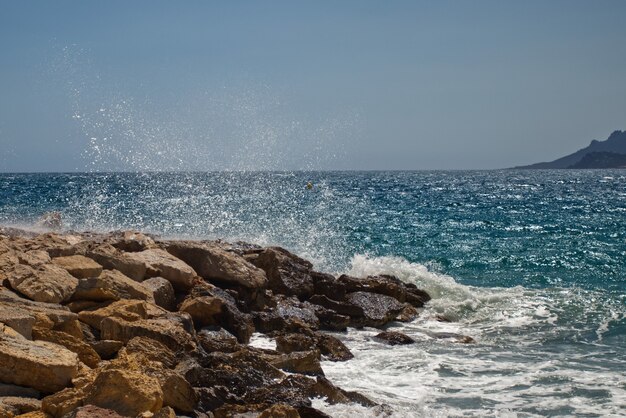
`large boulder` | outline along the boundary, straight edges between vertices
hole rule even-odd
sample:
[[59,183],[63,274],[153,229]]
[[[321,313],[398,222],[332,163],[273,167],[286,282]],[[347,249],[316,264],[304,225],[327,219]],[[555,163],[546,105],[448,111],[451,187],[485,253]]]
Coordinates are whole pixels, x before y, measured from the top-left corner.
[[67,333],[43,328],[35,327],[33,330],[33,339],[38,340],[45,341],[59,345],[77,354],[80,360],[89,367],[97,367],[101,359],[95,350],[87,343]]
[[171,282],[175,289],[184,290],[188,289],[192,287],[197,276],[195,270],[183,261],[164,250],[160,249],[150,249],[139,252],[131,253],[124,253],[124,259],[131,260],[144,264],[146,271],[145,275],[143,279],[154,277],[162,277]]
[[366,278],[357,278],[346,275],[342,275],[336,280],[344,286],[347,292],[368,292],[386,295],[393,297],[400,302],[406,302],[416,307],[421,307],[431,298],[425,291],[418,289],[415,285],[404,282],[394,276],[389,275],[369,276]]
[[277,247],[267,248],[257,255],[250,257],[251,263],[265,271],[269,282],[269,288],[277,293],[296,296],[301,299],[305,299],[312,295],[314,291],[314,282],[311,274],[312,264],[308,261],[294,255],[284,249]]
[[29,387],[44,392],[56,392],[70,385],[73,378],[77,375],[80,362],[76,354],[56,344],[42,341],[29,341],[17,333],[13,334],[11,329],[4,326],[0,327],[0,349],[0,382]]
[[166,247],[168,252],[181,259],[194,268],[195,271],[203,278],[220,282],[231,285],[237,285],[249,288],[264,288],[267,284],[267,279],[264,271],[247,262],[244,258],[234,253],[226,251],[218,246],[205,243],[192,242],[186,241],[172,241],[167,243]]
[[161,277],[153,277],[142,282],[141,284],[152,293],[152,297],[155,304],[167,310],[172,311],[176,309],[176,301],[174,289],[171,283],[167,280]]
[[401,313],[404,307],[398,300],[390,296],[367,292],[360,292],[349,293],[345,296],[347,302],[362,309],[364,313],[363,318],[352,318],[355,326],[359,327],[363,326],[380,327],[393,320]]
[[77,287],[72,297],[73,300],[86,300],[101,301],[127,299],[153,300],[153,292],[141,284],[135,281],[116,270],[104,270],[98,275],[80,279]]
[[35,323],[40,322],[51,323],[57,326],[62,326],[65,322],[75,321],[78,317],[75,313],[71,312],[67,307],[51,303],[38,302],[22,298],[13,292],[1,286],[0,287],[0,306],[2,310],[8,312],[12,311],[16,314],[23,315],[30,315],[35,318]]
[[81,255],[72,255],[74,256],[58,257],[53,259],[52,263],[67,270],[71,275],[79,279],[99,276],[103,269],[102,266],[91,259]]
[[33,398],[11,397],[0,397],[0,416],[5,417],[21,416],[23,414],[31,413],[41,409],[41,401]]
[[16,265],[13,270],[7,273],[7,278],[12,288],[31,299],[40,302],[58,303],[69,300],[78,285],[78,280],[62,268],[52,264],[46,264],[35,267],[31,267],[26,265]]
[[316,349],[329,360],[334,361],[344,361],[352,359],[354,356],[346,346],[337,338],[327,334],[311,332],[307,335],[300,333],[294,333],[281,335],[276,338],[277,351],[285,353],[290,353],[300,351],[306,351]]
[[192,337],[180,321],[174,318],[168,317],[145,319],[130,321],[121,318],[109,317],[103,319],[100,324],[101,335],[102,339],[120,341],[125,343],[136,337],[145,337],[153,339],[175,350],[181,348],[190,350],[196,347]]
[[219,323],[219,318],[222,313],[224,302],[222,298],[209,296],[202,296],[195,298],[189,298],[182,302],[179,311],[188,313],[192,318],[196,327],[201,328],[208,325],[215,325]]
[[277,331],[296,331],[305,328],[318,329],[321,324],[315,313],[315,307],[311,304],[307,302],[301,302],[295,297],[287,297],[283,295],[277,295],[273,301],[273,306],[267,308],[263,311],[253,313],[256,328],[261,332],[266,333]]
[[12,328],[23,336],[28,339],[32,339],[32,328],[35,322],[34,316],[26,310],[18,308],[18,307],[0,303],[0,322],[7,325]]

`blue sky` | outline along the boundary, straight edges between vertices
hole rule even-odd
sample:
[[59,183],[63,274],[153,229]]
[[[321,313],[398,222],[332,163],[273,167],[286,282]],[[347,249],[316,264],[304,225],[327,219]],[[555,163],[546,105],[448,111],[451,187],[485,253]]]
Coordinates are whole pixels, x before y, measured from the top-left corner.
[[587,145],[591,139],[605,139],[613,130],[626,128],[626,2],[622,1],[286,1],[259,2],[163,1],[0,1],[0,171],[287,169],[442,169],[497,168],[553,159]]

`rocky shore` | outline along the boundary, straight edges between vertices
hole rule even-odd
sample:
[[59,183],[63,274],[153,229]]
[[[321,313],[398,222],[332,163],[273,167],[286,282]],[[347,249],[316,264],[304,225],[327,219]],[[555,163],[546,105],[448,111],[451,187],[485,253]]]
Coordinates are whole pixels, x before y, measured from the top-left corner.
[[[315,271],[311,263],[281,248],[217,241],[169,241],[131,231],[107,233],[35,233],[0,227],[0,416],[29,418],[58,417],[324,417],[328,416],[310,405],[313,398],[323,398],[330,403],[356,403],[385,412],[385,408],[359,393],[343,390],[326,379],[319,360],[348,361],[353,357],[349,347],[325,331],[343,331],[350,327],[382,327],[392,321],[412,321],[430,298],[427,293],[392,276],[355,277],[331,275]],[[276,350],[258,348],[248,345],[253,332],[263,333],[276,340]],[[377,338],[390,344],[409,344],[413,340],[399,333],[381,333]]]

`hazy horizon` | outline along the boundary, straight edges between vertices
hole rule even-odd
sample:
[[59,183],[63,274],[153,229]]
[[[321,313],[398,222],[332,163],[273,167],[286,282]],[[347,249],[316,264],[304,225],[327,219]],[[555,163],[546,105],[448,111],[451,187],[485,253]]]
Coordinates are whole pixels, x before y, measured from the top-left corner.
[[611,132],[626,128],[626,1],[584,2],[580,1],[478,2],[314,2],[230,3],[145,1],[102,3],[64,0],[56,2],[0,1],[0,92],[0,172],[168,171],[421,170],[498,169],[556,159],[588,145],[591,140],[605,140]]

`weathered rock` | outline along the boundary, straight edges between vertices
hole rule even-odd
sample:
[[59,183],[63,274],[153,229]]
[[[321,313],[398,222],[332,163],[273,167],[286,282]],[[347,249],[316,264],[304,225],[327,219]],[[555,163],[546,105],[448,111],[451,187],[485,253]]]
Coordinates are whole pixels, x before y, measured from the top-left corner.
[[87,300],[100,301],[128,299],[152,300],[152,291],[148,289],[141,283],[135,281],[116,270],[104,270],[99,275],[80,279],[78,285],[71,299],[78,300]]
[[101,359],[106,360],[113,358],[124,345],[123,341],[107,340],[98,340],[100,341],[89,342],[90,346],[94,349]]
[[167,310],[172,311],[176,309],[176,301],[174,289],[171,283],[167,280],[161,277],[153,277],[142,282],[141,284],[152,293],[152,296],[155,304]]
[[156,412],[163,407],[163,393],[157,379],[135,371],[114,369],[112,370],[105,370],[98,374],[89,390],[88,394],[84,400],[84,404],[90,404],[115,411],[121,415],[133,417],[145,411]]
[[0,286],[0,307],[17,312],[30,315],[35,318],[35,323],[43,321],[50,322],[57,325],[77,319],[77,315],[73,313],[66,307],[51,303],[37,302],[22,298],[9,290]]
[[336,312],[339,314],[348,316],[352,318],[356,317],[356,318],[365,316],[364,310],[360,307],[350,303],[338,301],[331,299],[326,296],[322,295],[313,295],[309,300],[310,303],[318,305],[326,308]]
[[51,259],[49,255],[46,251],[40,250],[33,250],[23,253],[18,253],[17,256],[20,264],[24,264],[28,265],[32,267],[36,267],[41,265],[50,263]]
[[174,369],[179,360],[175,350],[172,350],[165,345],[153,339],[144,337],[135,337],[127,343],[125,347],[120,351],[119,356],[120,358],[124,358],[140,356],[149,361],[158,362],[163,365],[163,368]]
[[136,337],[145,337],[153,339],[160,342],[173,349],[177,349],[180,347],[187,349],[193,349],[195,346],[192,337],[184,328],[180,322],[170,318],[164,318],[142,319],[134,321],[130,321],[120,318],[109,317],[102,320],[100,324],[101,335],[103,339],[121,341],[125,343]]
[[241,347],[238,343],[237,338],[225,330],[220,328],[215,329],[213,328],[204,328],[198,332],[197,339],[204,350],[208,352],[222,352],[229,353],[237,351],[241,349]]
[[267,333],[274,331],[296,331],[303,328],[319,329],[320,324],[319,320],[315,314],[315,307],[307,302],[300,302],[296,297],[286,297],[282,295],[278,295],[274,300],[274,306],[262,312],[254,312],[253,315],[256,328],[261,332]]
[[193,268],[181,260],[162,249],[150,249],[139,252],[133,253],[124,253],[124,258],[128,260],[133,260],[144,264],[146,271],[145,275],[141,280],[153,277],[162,277],[171,282],[175,289],[184,290],[191,288],[197,275]]
[[413,306],[407,303],[406,302],[403,309],[397,317],[396,320],[400,322],[411,322],[416,319],[419,315],[419,311]]
[[177,416],[175,412],[171,407],[167,406],[165,407],[164,407],[155,414],[154,414],[153,418],[176,418]]
[[41,401],[36,399],[30,398],[26,398],[10,396],[11,397],[0,397],[0,416],[2,416],[5,410],[5,416],[15,416],[32,412],[37,411],[41,409]]
[[277,350],[281,352],[288,353],[296,351],[305,351],[315,349],[319,349],[321,354],[327,357],[328,360],[335,361],[346,361],[354,357],[350,351],[341,341],[334,337],[329,335],[318,333],[313,333],[310,335],[305,335],[298,333],[281,335],[276,338]]
[[142,281],[146,279],[147,267],[146,263],[142,260],[137,260],[118,250],[110,244],[105,244],[92,248],[88,247],[76,251],[84,252],[84,255],[94,260],[106,269],[113,270],[117,270],[136,281]]
[[190,314],[196,327],[200,328],[209,325],[215,325],[219,323],[219,318],[222,314],[224,302],[221,298],[209,296],[203,296],[199,297],[185,299],[178,310]]
[[364,311],[364,318],[353,319],[356,326],[364,326],[379,327],[395,319],[397,315],[401,312],[404,307],[398,300],[390,296],[366,292],[349,293],[346,297],[347,302],[359,307]]
[[58,303],[68,300],[72,295],[78,284],[78,280],[72,276],[65,270],[57,266],[50,264],[47,264],[34,267],[23,265],[18,265],[9,273],[7,278],[12,288],[18,291],[34,301],[43,302]]
[[80,340],[73,336],[60,331],[56,331],[37,327],[33,329],[33,338],[36,340],[46,341],[52,343],[62,346],[78,355],[79,359],[88,366],[93,368],[97,366],[101,359],[95,350],[88,344]]
[[40,398],[40,392],[31,388],[9,384],[0,383],[0,397],[11,397],[34,398]]
[[181,259],[194,268],[198,275],[206,279],[219,281],[228,284],[240,285],[249,288],[264,288],[267,284],[266,274],[260,269],[249,263],[242,257],[238,255],[224,250],[215,245],[211,245],[203,243],[184,241],[172,241],[167,243],[166,247],[168,252]]
[[297,409],[285,404],[276,404],[262,411],[258,418],[300,418],[300,414],[299,414]]
[[299,375],[290,375],[280,381],[272,383],[256,389],[249,390],[244,397],[245,402],[251,404],[273,404],[284,403],[296,408],[304,406],[311,406],[311,389],[316,382],[312,379]]
[[69,385],[78,372],[79,368],[79,360],[76,354],[58,345],[41,341],[30,341],[16,333],[17,337],[0,332],[0,381],[10,384],[29,387],[44,392],[53,392],[58,391]]
[[435,332],[427,334],[434,338],[441,339],[449,339],[455,342],[459,343],[468,344],[475,343],[474,338],[464,335],[455,333],[443,332]]
[[310,274],[312,267],[311,263],[290,253],[284,249],[276,247],[272,247],[264,250],[250,262],[265,271],[269,282],[269,288],[277,293],[296,296],[301,299],[305,299],[313,295],[314,287],[313,279]]
[[415,340],[403,333],[394,331],[386,331],[378,334],[373,338],[390,345],[404,345],[411,344],[415,343]]
[[127,252],[136,252],[143,251],[147,249],[156,248],[156,244],[153,238],[138,231],[119,231],[121,232],[112,233],[109,242],[117,249]]
[[4,304],[0,304],[0,323],[3,323],[9,326],[28,339],[32,339],[32,328],[35,322],[35,317],[27,311],[16,307]]
[[101,408],[93,405],[85,405],[87,406],[80,407],[76,409],[63,418],[125,418],[113,410]]
[[338,278],[338,282],[344,284],[347,292],[368,292],[386,295],[393,297],[402,303],[406,302],[416,307],[421,307],[430,299],[429,295],[412,284],[405,283],[394,276],[387,275],[371,276],[364,278],[359,278],[343,275]]
[[244,402],[241,398],[229,392],[228,388],[224,386],[213,386],[209,388],[209,387],[194,388],[199,401],[196,407],[196,411],[201,411],[210,415],[208,416],[213,416],[213,411],[221,407],[225,404],[238,404]]
[[320,364],[320,352],[316,348],[315,350],[303,351],[294,351],[288,354],[281,354],[273,356],[266,356],[269,363],[278,368],[285,371],[313,375],[325,375]]
[[71,275],[79,279],[82,279],[92,277],[98,277],[103,270],[102,266],[91,259],[81,255],[72,255],[74,256],[58,257],[53,259],[52,263],[67,270]]
[[83,310],[78,314],[79,320],[98,330],[101,330],[101,322],[106,318],[118,318],[130,321],[135,321],[141,319],[146,319],[148,316],[146,303],[139,300],[120,300],[96,309],[90,310]]

